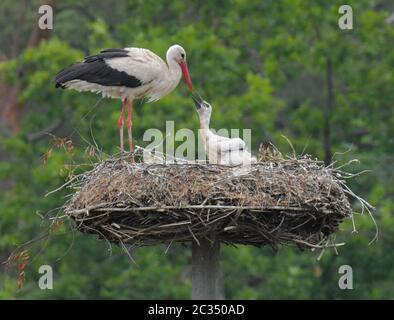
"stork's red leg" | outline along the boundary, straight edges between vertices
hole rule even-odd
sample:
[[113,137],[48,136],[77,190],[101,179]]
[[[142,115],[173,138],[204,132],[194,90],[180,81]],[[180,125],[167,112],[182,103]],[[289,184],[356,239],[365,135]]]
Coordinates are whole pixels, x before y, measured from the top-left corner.
[[120,116],[118,122],[119,129],[120,135],[120,142],[121,154],[123,154],[124,150],[124,142],[123,135],[124,119],[125,108],[126,109],[127,100],[128,99],[124,98],[122,104],[122,108]]
[[131,162],[134,162],[134,153],[132,137],[132,119],[133,105],[133,101],[131,97],[129,100],[129,110],[127,120],[128,136],[130,152],[130,158]]

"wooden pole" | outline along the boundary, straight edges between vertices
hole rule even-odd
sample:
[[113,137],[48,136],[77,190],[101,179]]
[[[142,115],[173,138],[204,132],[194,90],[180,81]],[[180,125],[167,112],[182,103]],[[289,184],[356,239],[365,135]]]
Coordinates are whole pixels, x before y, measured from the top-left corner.
[[199,244],[195,241],[193,241],[192,246],[192,300],[218,300],[223,299],[222,281],[219,263],[220,253],[220,243],[217,241],[213,243],[205,239],[200,239]]

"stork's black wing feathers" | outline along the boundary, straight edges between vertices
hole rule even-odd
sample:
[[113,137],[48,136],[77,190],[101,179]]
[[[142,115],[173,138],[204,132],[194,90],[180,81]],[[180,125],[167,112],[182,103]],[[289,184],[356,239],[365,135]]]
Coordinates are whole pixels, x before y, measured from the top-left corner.
[[84,61],[80,63],[74,64],[60,71],[55,77],[56,87],[66,88],[65,87],[66,82],[74,80],[81,80],[105,86],[123,86],[131,88],[138,87],[142,85],[141,81],[137,78],[122,71],[119,71],[110,67],[104,60],[123,57],[128,57],[128,51],[124,49],[106,49],[95,55],[92,55],[85,57]]
[[100,53],[115,52],[124,53],[128,53],[128,50],[121,48],[107,48],[109,49],[105,49],[101,51],[100,52]]
[[95,55],[92,55],[85,57],[84,62],[92,62],[97,60],[112,59],[112,58],[127,57],[128,55],[128,51],[124,49],[106,49],[104,50],[103,50],[99,53]]

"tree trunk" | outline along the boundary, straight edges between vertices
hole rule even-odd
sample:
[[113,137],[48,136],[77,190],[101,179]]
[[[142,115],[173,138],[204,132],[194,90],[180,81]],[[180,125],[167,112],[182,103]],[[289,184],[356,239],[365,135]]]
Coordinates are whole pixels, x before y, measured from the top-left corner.
[[330,57],[326,57],[326,80],[327,98],[326,107],[324,113],[324,127],[323,131],[324,147],[325,156],[324,157],[325,165],[329,165],[332,160],[331,134],[331,123],[332,115],[335,104],[335,98],[333,82],[333,70],[332,61]]
[[212,243],[205,239],[201,239],[199,245],[197,242],[193,242],[192,247],[192,300],[219,300],[224,299],[223,293],[222,278],[219,265],[220,253],[220,243],[216,242]]
[[[26,112],[26,108],[25,104],[20,102],[19,98],[23,89],[19,83],[13,86],[10,86],[5,83],[0,83],[0,122],[2,122],[8,127],[12,134],[17,134],[20,130],[23,118]],[[41,30],[38,25],[38,21],[40,17],[38,13],[38,7],[34,9],[37,13],[37,17],[35,21],[26,47],[37,47],[43,39],[44,40],[49,39],[52,34],[52,30]],[[56,0],[41,0],[39,5],[47,4],[52,6],[53,10],[53,14],[55,17],[56,7]],[[25,17],[22,11],[20,20]],[[16,40],[19,41],[18,39],[19,35],[16,35]],[[14,51],[19,49],[15,48]],[[29,5],[29,2],[25,3]],[[23,71],[17,71],[18,73]]]
[[[37,47],[43,39],[44,40],[49,39],[52,35],[53,30],[47,29],[42,30],[44,29],[39,28],[38,21],[40,17],[38,13],[38,7],[35,9],[37,13],[37,18],[33,27],[32,33],[30,35],[27,47]],[[55,19],[56,13],[56,0],[40,0],[40,5],[49,5],[52,7],[53,11],[53,16]]]

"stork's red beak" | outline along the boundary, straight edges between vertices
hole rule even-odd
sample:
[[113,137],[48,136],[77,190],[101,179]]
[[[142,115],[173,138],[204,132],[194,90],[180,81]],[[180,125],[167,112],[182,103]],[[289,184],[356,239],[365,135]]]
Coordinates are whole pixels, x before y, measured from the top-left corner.
[[186,63],[185,62],[181,62],[183,63],[180,63],[181,68],[186,82],[191,92],[193,92],[193,87],[189,71]]

